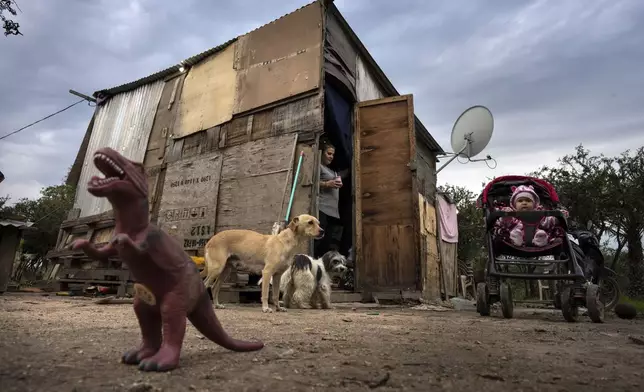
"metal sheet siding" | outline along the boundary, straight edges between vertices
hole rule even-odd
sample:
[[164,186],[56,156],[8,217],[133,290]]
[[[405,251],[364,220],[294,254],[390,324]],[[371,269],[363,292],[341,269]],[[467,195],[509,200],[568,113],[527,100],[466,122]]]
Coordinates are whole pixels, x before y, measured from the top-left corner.
[[93,164],[93,153],[100,147],[112,147],[128,158],[137,161],[143,161],[158,104],[165,84],[162,79],[153,83],[147,84],[130,91],[115,95],[98,108],[92,133],[83,165],[81,174],[77,188],[74,207],[80,209],[80,217],[88,216],[105,212],[112,208],[105,198],[97,198],[89,194],[86,188],[86,184],[92,176],[100,174]]
[[383,98],[387,96],[379,87],[378,84],[369,71],[368,67],[359,55],[356,62],[356,94],[359,102],[375,99]]

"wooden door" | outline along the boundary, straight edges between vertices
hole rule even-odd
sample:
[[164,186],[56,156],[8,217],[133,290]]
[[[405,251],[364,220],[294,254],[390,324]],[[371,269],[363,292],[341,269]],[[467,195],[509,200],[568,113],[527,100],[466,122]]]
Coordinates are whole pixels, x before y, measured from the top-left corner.
[[415,152],[413,101],[411,94],[361,102],[355,106],[354,159],[354,170],[356,203],[355,207],[356,267],[356,286],[358,290],[374,292],[403,289],[414,290],[418,288],[418,248],[416,236],[417,230],[417,202],[413,171]]

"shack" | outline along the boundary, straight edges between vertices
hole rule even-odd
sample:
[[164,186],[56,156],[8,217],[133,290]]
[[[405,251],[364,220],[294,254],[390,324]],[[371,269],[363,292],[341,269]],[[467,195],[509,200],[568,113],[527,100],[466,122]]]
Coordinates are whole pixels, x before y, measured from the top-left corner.
[[7,289],[12,276],[14,263],[22,235],[24,230],[35,230],[33,223],[25,221],[23,216],[10,215],[0,215],[0,294],[4,293]]
[[[91,153],[104,145],[119,149],[127,158],[144,162],[149,178],[151,220],[176,235],[188,253],[198,256],[213,233],[232,228],[246,228],[270,234],[273,223],[284,219],[299,154],[304,153],[290,216],[305,213],[317,215],[321,137],[328,138],[336,147],[336,170],[350,168],[350,180],[345,182],[340,195],[341,219],[344,225],[343,245],[355,249],[355,291],[364,297],[408,294],[436,298],[441,295],[440,262],[437,240],[435,156],[445,153],[414,114],[413,96],[399,94],[332,2],[317,0],[259,28],[142,79],[93,93],[98,103],[68,180],[77,187],[74,208],[61,228],[57,247],[48,256],[62,265],[58,279],[64,283],[119,285],[121,294],[130,284],[127,269],[114,259],[107,265],[86,261],[81,254],[65,249],[77,237],[87,238],[96,243],[108,242],[114,226],[108,201],[90,196],[85,185],[95,172]],[[258,287],[249,285],[247,274],[231,274],[229,294],[223,301],[234,301],[240,291],[258,291]]]

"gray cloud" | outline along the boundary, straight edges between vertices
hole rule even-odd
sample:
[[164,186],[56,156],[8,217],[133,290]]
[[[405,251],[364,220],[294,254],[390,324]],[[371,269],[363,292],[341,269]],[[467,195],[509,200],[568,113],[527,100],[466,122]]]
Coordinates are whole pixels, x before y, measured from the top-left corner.
[[[644,76],[639,68],[644,58],[644,24],[644,3],[636,0],[577,0],[555,3],[548,1],[452,1],[448,2],[365,0],[336,0],[336,5],[401,93],[414,93],[416,113],[443,146],[448,149],[451,125],[461,111],[474,104],[485,104],[495,115],[496,132],[487,152],[493,154],[500,164],[494,172],[479,164],[454,165],[442,172],[439,180],[477,188],[484,177],[509,172],[527,172],[542,164],[549,164],[581,142],[599,152],[615,152],[644,143],[644,115],[639,105],[644,101]],[[67,1],[60,4],[44,0],[19,3],[23,12],[17,16],[25,36],[1,38],[0,74],[4,76],[0,107],[0,134],[5,134],[71,103],[76,99],[67,92],[70,88],[87,93],[138,79],[264,24],[309,2],[275,0],[202,2],[194,0]],[[39,187],[59,183],[73,161],[94,109],[82,103],[66,112],[0,142],[0,165],[7,178],[0,187],[0,195],[36,197]],[[523,158],[529,152],[541,157]]]

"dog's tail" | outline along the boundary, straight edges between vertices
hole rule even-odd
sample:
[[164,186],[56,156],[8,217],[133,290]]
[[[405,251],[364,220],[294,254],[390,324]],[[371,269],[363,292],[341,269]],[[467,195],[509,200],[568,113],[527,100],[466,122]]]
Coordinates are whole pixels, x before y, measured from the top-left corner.
[[304,270],[306,269],[311,270],[312,266],[312,263],[310,259],[307,255],[303,254],[296,254],[294,257],[293,264],[292,262],[291,268],[293,271],[298,270]]
[[204,292],[198,302],[193,311],[188,315],[188,319],[199,332],[205,337],[228,350],[240,352],[256,351],[264,348],[264,343],[260,341],[245,341],[235,339],[228,335],[220,323],[214,311],[210,300],[208,294]]
[[207,275],[207,262],[205,262],[203,268],[200,272],[200,276],[202,279],[206,277]]

